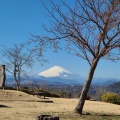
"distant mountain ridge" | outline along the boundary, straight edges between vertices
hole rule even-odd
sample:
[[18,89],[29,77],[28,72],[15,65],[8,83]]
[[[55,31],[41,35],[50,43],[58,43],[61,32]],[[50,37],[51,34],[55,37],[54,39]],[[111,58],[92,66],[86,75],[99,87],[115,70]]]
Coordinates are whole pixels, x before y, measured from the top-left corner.
[[[32,78],[28,78],[30,79],[22,77],[21,78],[21,82],[22,84],[30,82],[29,83],[35,82],[40,83],[41,83],[41,82],[46,84],[59,85],[67,85],[82,84],[82,86],[85,82],[86,78],[80,76],[76,74],[74,74],[67,70],[59,66],[55,66],[51,68],[49,68],[49,69],[39,73],[39,74],[34,77],[34,79]],[[119,79],[113,78],[93,78],[92,83],[92,85],[105,86],[112,84],[112,83],[120,81]],[[14,83],[13,76],[12,77],[8,76],[6,82],[8,84],[12,84]]]
[[[48,68],[50,69],[44,71],[38,74],[43,77],[44,77],[53,81],[54,81],[58,80],[57,81],[65,83],[69,80],[71,80],[72,83],[76,84],[76,83],[80,84],[84,84],[86,80],[87,79],[76,74],[74,74],[67,70],[59,66],[55,66],[51,68]],[[119,81],[118,79],[114,78],[102,78],[98,77],[100,78],[93,78],[92,83],[92,84],[97,85],[108,85],[113,83]],[[60,81],[60,77],[61,79],[63,81]]]
[[118,82],[116,82],[107,86],[106,89],[108,91],[115,93],[120,94],[120,81]]

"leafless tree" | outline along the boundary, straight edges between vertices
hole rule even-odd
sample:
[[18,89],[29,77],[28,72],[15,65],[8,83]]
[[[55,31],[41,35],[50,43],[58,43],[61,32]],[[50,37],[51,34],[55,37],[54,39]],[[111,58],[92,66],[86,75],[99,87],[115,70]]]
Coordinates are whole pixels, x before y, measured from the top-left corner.
[[68,1],[62,0],[58,4],[58,1],[52,0],[50,0],[51,6],[47,6],[43,0],[42,3],[45,9],[46,9],[50,16],[50,27],[48,27],[44,26],[44,28],[48,33],[48,35],[42,36],[44,35],[33,36],[37,39],[32,41],[37,44],[39,40],[40,45],[40,49],[44,49],[44,45],[45,46],[49,45],[53,47],[57,50],[62,47],[63,47],[63,43],[61,47],[61,42],[65,43],[66,46],[64,46],[67,51],[72,54],[82,58],[88,62],[90,66],[90,69],[80,97],[78,104],[75,109],[75,111],[82,115],[82,112],[85,101],[86,96],[88,92],[95,70],[100,59],[104,58],[105,59],[114,61],[120,59],[120,0],[81,0],[69,1],[73,3],[69,5]]
[[6,66],[6,70],[10,73],[13,74],[14,78],[17,88],[18,91],[20,88],[20,84],[21,74],[22,74],[24,70],[23,71],[24,66],[28,67],[32,67],[34,61],[33,57],[34,59],[33,55],[34,56],[32,52],[32,51],[27,50],[26,46],[23,44],[14,44],[13,46],[9,48],[5,46],[3,46],[4,48],[2,54],[3,61]]

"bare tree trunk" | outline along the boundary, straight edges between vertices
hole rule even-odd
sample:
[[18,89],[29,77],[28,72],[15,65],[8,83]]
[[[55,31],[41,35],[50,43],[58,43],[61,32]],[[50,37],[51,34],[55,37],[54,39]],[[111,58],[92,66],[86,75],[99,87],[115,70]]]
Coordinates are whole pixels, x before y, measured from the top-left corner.
[[19,91],[20,87],[19,89],[19,85],[17,85],[17,91]]
[[16,70],[16,66],[15,65],[14,72],[14,78],[16,85],[17,91],[19,91],[20,87],[20,79],[18,75],[16,74],[18,74]]
[[20,86],[19,82],[16,78],[15,76],[16,88],[18,92],[20,88]]
[[17,91],[21,90],[20,89],[20,80],[21,79],[17,78],[16,83],[17,87]]
[[21,65],[20,68],[18,66],[18,91],[20,88],[20,79],[21,69]]
[[88,77],[85,84],[84,83],[84,87],[83,87],[79,101],[75,109],[75,111],[79,113],[80,114],[82,114],[83,107],[85,102],[86,97],[89,90],[90,86],[94,73],[95,70],[99,60],[98,58],[96,59],[94,59],[91,66],[88,76]]

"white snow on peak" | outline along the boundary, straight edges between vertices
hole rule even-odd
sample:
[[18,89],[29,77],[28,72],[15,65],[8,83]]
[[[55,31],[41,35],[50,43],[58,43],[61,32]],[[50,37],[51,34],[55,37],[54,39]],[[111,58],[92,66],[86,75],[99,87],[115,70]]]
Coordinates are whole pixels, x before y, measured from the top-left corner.
[[51,68],[40,73],[38,75],[46,77],[56,77],[61,75],[59,74],[66,73],[70,73],[70,72],[59,66],[55,66]]
[[63,75],[64,77],[68,77],[68,75]]

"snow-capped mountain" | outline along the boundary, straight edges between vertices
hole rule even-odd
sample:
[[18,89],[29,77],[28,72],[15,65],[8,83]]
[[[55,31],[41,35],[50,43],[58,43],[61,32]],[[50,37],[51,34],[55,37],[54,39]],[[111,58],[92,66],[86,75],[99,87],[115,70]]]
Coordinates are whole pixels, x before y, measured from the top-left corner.
[[66,74],[70,73],[70,72],[59,66],[55,66],[51,68],[40,73],[38,75],[45,77],[57,77],[61,75],[62,73],[66,78],[66,75],[64,74],[68,73]]
[[78,79],[82,78],[78,75],[77,74],[73,74],[67,70],[59,66],[55,66],[49,69],[39,73],[38,75],[40,76],[47,77],[57,77],[69,79],[76,79],[80,78]]
[[57,82],[64,84],[77,84],[84,83],[84,81],[82,77],[76,74],[74,74],[67,70],[62,67],[58,66],[53,66],[55,67],[49,68],[49,69],[39,73],[38,75],[41,77],[42,77],[43,80],[48,80],[48,82],[52,82],[51,81],[54,83],[59,83]]
[[[57,82],[62,83],[66,83],[71,84],[69,83],[74,84],[72,83],[79,84],[84,84],[86,79],[85,77],[82,77],[76,74],[74,74],[67,70],[59,66],[55,66],[51,68],[49,68],[49,69],[39,73],[38,75],[39,75],[42,80],[49,80],[46,82],[52,82],[56,83]],[[112,78],[93,78],[92,84],[99,85],[107,85],[112,83],[116,81],[118,81],[118,79]]]

